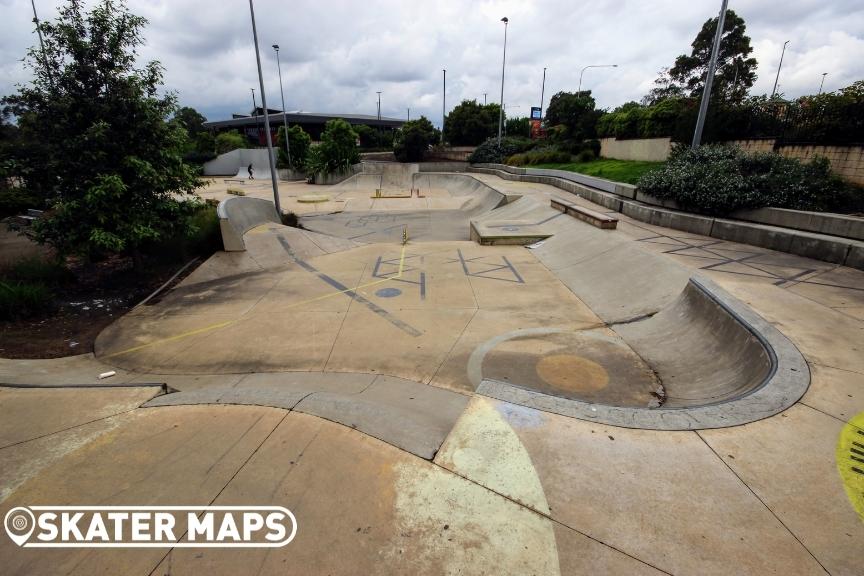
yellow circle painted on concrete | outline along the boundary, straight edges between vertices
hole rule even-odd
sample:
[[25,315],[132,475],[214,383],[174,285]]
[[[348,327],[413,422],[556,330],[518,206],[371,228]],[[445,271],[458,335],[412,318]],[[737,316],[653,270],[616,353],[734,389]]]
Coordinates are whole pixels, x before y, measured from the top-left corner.
[[839,473],[843,482],[849,500],[861,519],[864,520],[864,411],[848,421],[841,432],[836,451],[836,459]]
[[609,376],[606,370],[599,364],[586,358],[569,354],[555,354],[542,357],[536,364],[536,371],[539,377],[549,384],[559,389],[573,391],[598,391],[606,387],[609,381]]

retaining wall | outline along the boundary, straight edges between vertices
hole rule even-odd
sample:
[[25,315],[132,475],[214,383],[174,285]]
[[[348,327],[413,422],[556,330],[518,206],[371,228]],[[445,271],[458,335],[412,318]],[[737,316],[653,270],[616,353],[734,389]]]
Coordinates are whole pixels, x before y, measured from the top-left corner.
[[671,148],[671,138],[638,139],[618,140],[614,137],[600,139],[601,149],[600,155],[605,158],[642,161],[664,161],[668,158]]

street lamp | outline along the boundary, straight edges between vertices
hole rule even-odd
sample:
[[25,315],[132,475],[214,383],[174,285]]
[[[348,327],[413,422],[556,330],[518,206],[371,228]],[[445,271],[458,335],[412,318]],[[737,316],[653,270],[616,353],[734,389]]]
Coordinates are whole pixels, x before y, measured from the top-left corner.
[[407,120],[405,121],[410,121],[410,108],[411,107],[407,108]]
[[266,96],[264,86],[263,78],[254,12],[253,0],[249,0],[250,12],[259,80],[260,91],[264,113],[266,141],[268,150],[268,157],[274,200],[274,205],[281,220],[282,215],[281,206],[278,193],[278,187],[276,169],[270,131],[269,115],[267,111]]
[[502,131],[504,109],[503,111],[504,102],[503,98],[504,90],[504,85],[506,57],[507,31],[509,20],[506,16],[500,20],[505,23],[504,38],[502,65],[501,88],[499,115],[498,138],[498,143],[500,147]]
[[609,65],[590,65],[583,67],[580,73],[579,87],[576,95],[581,95],[581,90],[582,78],[585,71],[590,68],[604,68],[609,67],[616,68],[619,66],[616,64]]
[[279,55],[279,45],[277,44],[272,45],[276,53],[277,59],[277,66],[279,73],[280,92],[282,104],[283,121],[285,132],[285,144],[289,167],[292,165],[291,159],[289,138],[288,135],[288,129],[287,114],[285,106],[284,95],[281,73],[281,65]]
[[377,104],[377,119],[380,123],[381,117],[381,96],[382,92],[380,91],[376,91],[378,99]]
[[823,89],[825,77],[826,77],[828,73],[827,72],[822,74],[822,79],[821,81],[818,95],[821,95]]
[[445,128],[446,106],[446,69],[442,69],[443,74],[442,99],[442,118],[441,139],[441,143],[443,146],[445,139]]
[[252,113],[256,120],[256,128],[257,132],[256,136],[260,144],[260,120],[259,116],[257,112],[257,104],[255,96],[255,88],[251,88],[252,95],[253,101],[253,109]]
[[771,98],[773,99],[776,93],[778,84],[780,71],[782,66],[783,59],[785,54],[786,45],[791,41],[788,40],[783,44],[783,48],[781,54],[781,58],[779,63],[774,86],[772,92]]
[[541,121],[543,116],[542,113],[545,94],[545,80],[547,67],[543,67],[543,77],[541,89],[540,115]]
[[724,27],[726,12],[727,10],[728,0],[722,0],[720,12],[718,16],[718,20],[711,55],[703,89],[697,121],[691,146],[692,150],[698,148],[700,144],[712,88],[713,80],[717,62],[720,44]]

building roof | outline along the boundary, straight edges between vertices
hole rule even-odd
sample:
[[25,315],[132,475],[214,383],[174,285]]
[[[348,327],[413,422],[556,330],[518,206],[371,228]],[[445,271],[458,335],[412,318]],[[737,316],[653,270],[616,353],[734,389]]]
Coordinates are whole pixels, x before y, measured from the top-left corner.
[[[380,126],[399,127],[404,124],[405,120],[395,118],[383,117],[379,120],[376,115],[350,114],[322,113],[305,112],[300,111],[284,113],[289,123],[306,124],[324,123],[333,119],[343,119],[352,124],[366,124],[372,126]],[[231,119],[205,122],[203,126],[211,128],[222,128],[246,126],[253,125],[260,122],[261,116],[246,116],[234,115],[239,116]],[[270,122],[279,124],[283,122],[283,113],[275,110],[270,116]]]

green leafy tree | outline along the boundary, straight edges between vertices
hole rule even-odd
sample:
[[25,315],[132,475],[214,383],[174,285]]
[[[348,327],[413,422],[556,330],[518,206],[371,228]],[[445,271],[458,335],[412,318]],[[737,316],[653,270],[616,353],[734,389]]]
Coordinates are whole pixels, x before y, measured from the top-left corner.
[[596,133],[596,124],[602,112],[595,109],[595,101],[590,91],[583,91],[579,93],[559,92],[553,96],[546,111],[546,122],[551,126],[563,125],[565,129],[561,136],[568,140],[577,142],[594,137]]
[[520,136],[529,137],[529,119],[526,117],[520,117],[518,118],[509,118],[506,120],[505,129],[506,135],[511,136]]
[[[717,95],[727,100],[739,101],[744,98],[756,79],[757,60],[749,56],[753,50],[750,44],[750,38],[745,34],[746,28],[745,21],[732,10],[727,10],[723,28],[711,96]],[[662,70],[655,84],[655,88],[645,97],[645,103],[650,104],[665,99],[685,96],[700,97],[705,83],[714,38],[717,28],[718,18],[714,17],[706,21],[691,45],[692,49],[690,55],[683,54],[678,56],[673,67]]]
[[21,158],[28,187],[36,185],[45,192],[51,210],[35,224],[35,238],[56,248],[60,256],[72,253],[84,255],[112,252],[136,253],[143,244],[184,230],[192,232],[189,219],[197,204],[181,198],[199,185],[194,169],[182,161],[182,154],[188,138],[183,128],[166,120],[177,111],[174,95],[158,96],[163,70],[157,61],[136,69],[136,49],[143,44],[142,32],[147,20],[130,13],[122,2],[103,0],[86,13],[83,1],[69,0],[60,10],[57,21],[40,23],[46,53],[31,47],[27,61],[35,78],[3,101],[17,118],[20,130],[30,140],[40,142],[46,154]]
[[288,130],[288,140],[291,156],[291,163],[288,162],[288,156],[285,146],[285,125],[279,127],[277,134],[276,144],[278,148],[278,154],[280,166],[292,168],[302,168],[306,161],[311,144],[311,136],[298,125],[290,126]]
[[192,107],[180,107],[174,115],[174,118],[183,125],[192,140],[197,134],[206,131],[203,125],[207,120],[205,117]]
[[233,131],[219,133],[215,139],[215,145],[217,154],[222,154],[233,150],[247,147],[247,139],[242,135]]
[[314,173],[330,174],[346,172],[353,164],[359,163],[359,152],[357,142],[358,136],[349,123],[342,119],[335,119],[327,122],[319,145],[311,148],[306,163],[307,172]]
[[399,162],[415,162],[422,161],[430,146],[440,141],[440,133],[424,115],[419,119],[406,122],[396,133],[394,140],[394,154]]
[[497,104],[479,105],[476,100],[465,100],[452,109],[445,119],[444,127],[445,137],[450,144],[460,146],[475,146],[480,144],[490,137],[497,134],[500,106]]

